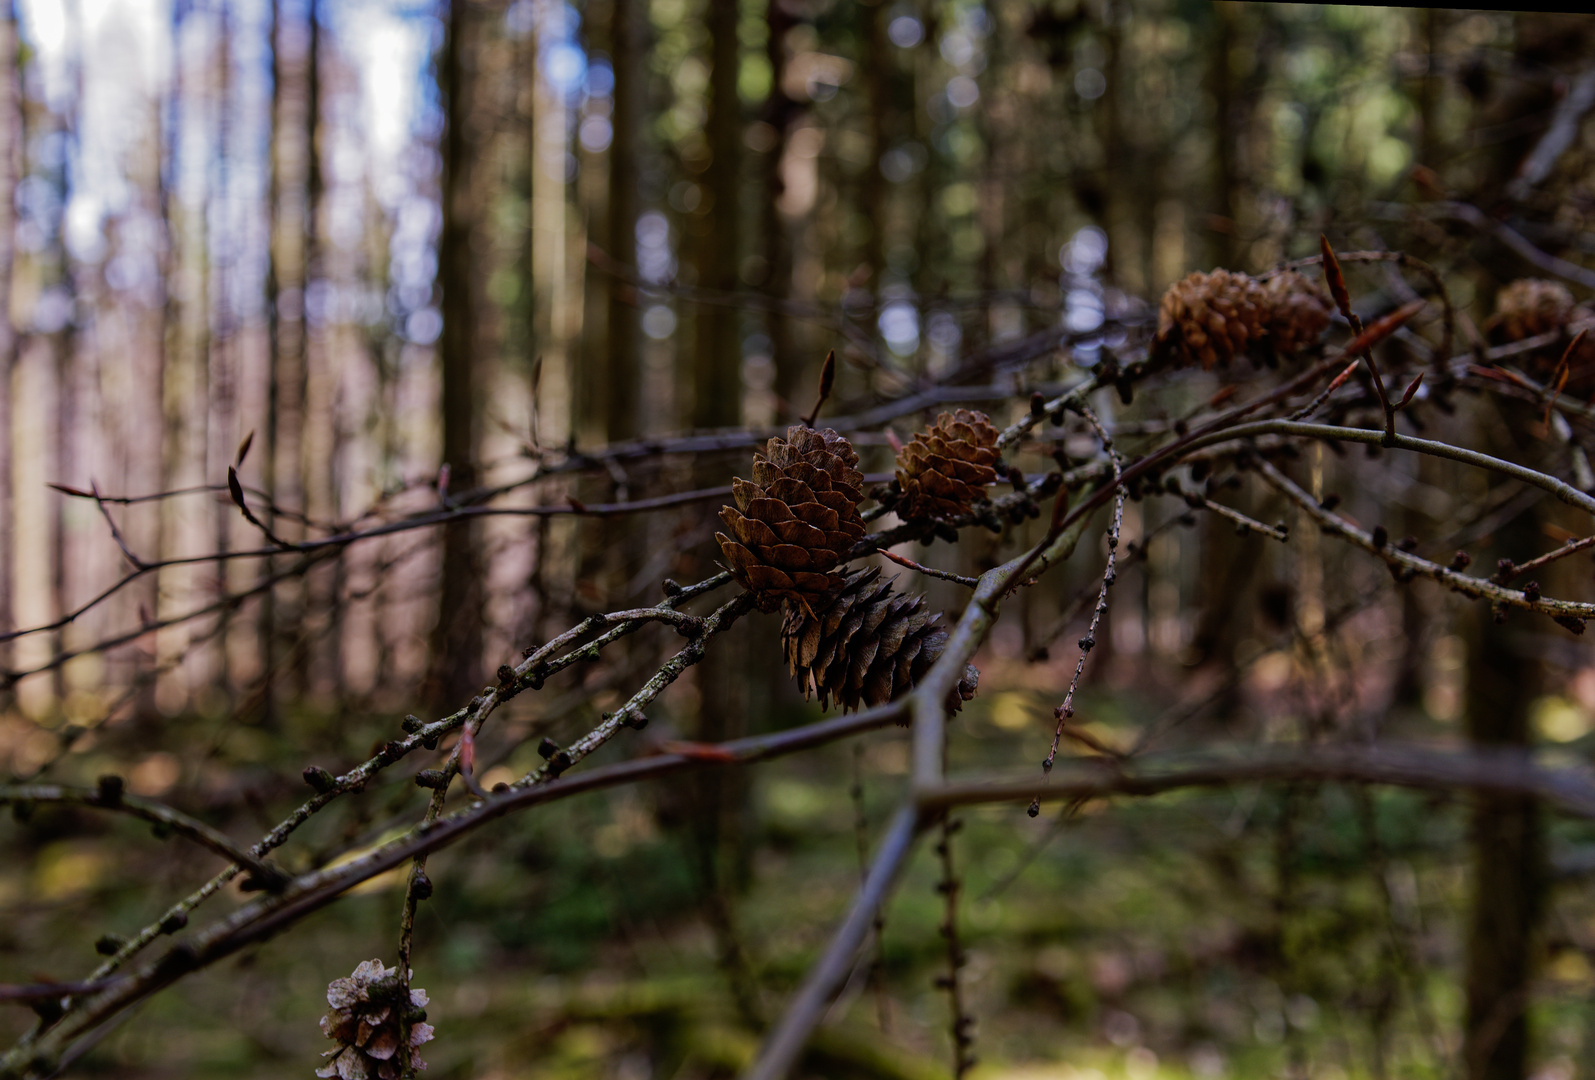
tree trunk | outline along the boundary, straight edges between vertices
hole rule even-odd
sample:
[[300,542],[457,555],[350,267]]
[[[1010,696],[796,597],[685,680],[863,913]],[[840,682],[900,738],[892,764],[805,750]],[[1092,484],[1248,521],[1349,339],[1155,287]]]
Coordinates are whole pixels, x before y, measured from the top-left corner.
[[[439,90],[444,99],[445,121],[442,142],[442,223],[438,256],[437,284],[441,297],[442,332],[437,345],[442,385],[442,463],[449,468],[448,491],[463,494],[477,483],[478,408],[473,342],[474,322],[470,242],[473,219],[467,127],[467,54],[468,12],[466,0],[449,0],[438,70]],[[469,699],[478,688],[482,639],[482,604],[477,531],[471,519],[455,521],[443,528],[437,617],[432,634],[430,668],[423,697],[435,709],[453,707]]]
[[[14,0],[0,8],[0,126],[4,129],[0,139],[0,632],[16,628],[12,588],[14,544],[14,505],[12,487],[13,449],[13,374],[15,369],[17,338],[10,318],[14,254],[14,198],[17,156],[21,150],[20,58]],[[10,669],[13,650],[9,641],[0,643],[0,672]],[[9,691],[0,697],[0,709],[8,705]]]
[[[767,30],[767,58],[771,73],[771,88],[765,106],[764,119],[774,131],[773,145],[765,155],[764,196],[761,212],[761,237],[765,267],[764,291],[779,302],[792,299],[794,266],[792,240],[780,207],[785,191],[783,164],[793,123],[802,109],[784,90],[783,82],[786,76],[786,34],[798,23],[780,0],[768,0],[766,7]],[[807,367],[797,350],[790,318],[773,310],[766,315],[766,325],[771,344],[771,358],[776,373],[775,390],[781,404],[777,411],[778,422],[801,413],[808,406],[801,402]]]
[[[741,151],[741,111],[737,85],[739,54],[737,32],[738,10],[736,0],[710,0],[708,10],[711,57],[710,95],[707,131],[712,157],[705,183],[711,200],[711,233],[701,245],[700,282],[704,287],[724,294],[738,289],[740,246],[739,170]],[[706,428],[737,424],[740,417],[741,373],[739,314],[732,306],[701,305],[696,319],[699,329],[695,360],[693,425]]]
[[[606,238],[611,255],[628,267],[636,263],[636,230],[640,198],[640,154],[644,107],[645,51],[643,47],[645,8],[639,0],[612,0],[611,44],[614,80]],[[612,442],[633,437],[638,431],[638,385],[640,381],[638,312],[633,288],[610,277],[608,292],[608,347],[606,356],[604,417],[607,439]]]
[[[737,85],[739,55],[737,0],[710,0],[707,16],[712,60],[708,128],[712,159],[705,181],[711,199],[710,232],[698,245],[700,282],[710,289],[726,294],[738,288],[740,247],[738,184],[742,141],[740,100]],[[693,814],[695,861],[705,911],[729,971],[737,971],[738,948],[727,895],[743,878],[747,863],[741,856],[741,816],[747,804],[746,779],[731,770],[715,770],[695,788]],[[693,426],[707,428],[736,425],[741,413],[741,348],[738,311],[730,306],[706,305],[699,308],[694,391]],[[746,732],[746,652],[738,635],[732,633],[710,649],[696,669],[700,701],[697,739],[717,743]],[[722,468],[713,465],[699,476],[703,486],[727,482]]]
[[[1530,1041],[1527,1015],[1545,887],[1543,827],[1537,802],[1524,796],[1481,794],[1475,800],[1471,815],[1473,886],[1468,924],[1464,1048],[1465,1074],[1468,1080],[1520,1080],[1527,1075]],[[1541,677],[1540,665],[1522,639],[1522,626],[1498,625],[1482,605],[1476,605],[1470,643],[1466,716],[1468,736],[1479,748],[1520,748],[1526,753],[1530,745],[1529,707]]]

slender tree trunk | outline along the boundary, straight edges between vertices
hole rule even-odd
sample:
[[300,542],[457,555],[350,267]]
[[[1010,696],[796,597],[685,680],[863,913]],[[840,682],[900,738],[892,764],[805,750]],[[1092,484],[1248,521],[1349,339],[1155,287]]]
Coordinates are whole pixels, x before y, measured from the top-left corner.
[[[709,0],[708,10],[711,56],[710,97],[707,127],[712,159],[705,182],[711,199],[711,235],[702,246],[701,283],[709,289],[727,293],[737,290],[741,247],[739,171],[742,145],[741,109],[737,86],[739,51],[737,32],[738,14],[737,0]],[[738,310],[724,305],[702,305],[697,318],[700,329],[694,374],[693,425],[706,428],[737,424],[741,415],[741,348]]]
[[[54,367],[56,400],[54,469],[58,475],[76,477],[78,470],[78,372],[75,281],[65,235],[65,215],[57,217],[46,259],[49,269],[43,276],[57,295],[61,309],[67,313],[61,326],[48,336]],[[67,206],[72,190],[71,170],[80,128],[78,121],[82,100],[81,76],[83,28],[79,12],[69,7],[67,39],[71,91],[61,117],[52,119],[56,135],[66,146],[49,173],[61,206]],[[75,569],[67,553],[73,536],[67,522],[67,500],[58,497],[51,500],[53,514],[51,580],[53,613],[59,617],[70,609],[69,576]],[[65,665],[56,667],[51,675],[56,702],[64,701],[67,690]],[[54,636],[57,650],[66,651],[74,631],[65,627]]]
[[[261,479],[267,502],[261,515],[268,527],[275,529],[275,504],[277,496],[277,470],[282,422],[281,373],[282,332],[279,299],[281,285],[280,256],[277,240],[279,230],[282,183],[282,141],[284,125],[281,0],[272,0],[270,28],[271,101],[269,109],[267,215],[267,264],[264,282],[264,302],[267,332],[266,413],[260,461]],[[257,641],[260,678],[261,725],[271,728],[277,725],[277,695],[273,673],[276,660],[277,612],[276,589],[268,589],[262,595],[258,618]],[[268,576],[274,571],[271,558],[265,559],[261,575]]]
[[1210,11],[1213,27],[1208,75],[1209,91],[1214,101],[1213,146],[1213,178],[1212,219],[1209,224],[1213,263],[1219,266],[1232,266],[1236,254],[1234,240],[1237,212],[1236,191],[1239,181],[1236,154],[1238,139],[1236,117],[1237,108],[1231,55],[1235,44],[1235,13],[1228,4],[1214,4]]
[[1437,53],[1441,26],[1441,13],[1433,8],[1424,8],[1417,14],[1423,47],[1424,71],[1419,77],[1417,100],[1419,133],[1418,146],[1418,162],[1432,169],[1440,166],[1438,122],[1439,100],[1442,84]]
[[[727,293],[737,289],[740,252],[739,170],[742,144],[741,111],[737,82],[739,54],[737,0],[708,0],[711,65],[708,129],[712,158],[706,181],[711,200],[711,233],[700,246],[700,280],[708,288]],[[745,865],[738,855],[741,835],[740,818],[746,803],[746,782],[728,770],[717,770],[694,791],[695,842],[698,874],[710,923],[719,937],[722,957],[729,960],[738,954],[726,893],[743,877]],[[739,422],[741,398],[741,348],[738,313],[734,308],[717,305],[699,308],[693,423],[700,428],[725,427]],[[746,718],[745,654],[737,635],[729,635],[722,648],[710,650],[696,671],[701,700],[697,738],[715,743],[744,733]],[[720,470],[711,469],[700,476],[703,484],[726,482]]]
[[863,64],[866,89],[870,138],[870,160],[863,175],[860,196],[866,233],[863,262],[869,273],[867,285],[877,304],[886,262],[885,251],[886,182],[880,161],[888,149],[891,121],[891,76],[892,61],[885,35],[886,5],[876,0],[861,0],[857,8],[863,47]]
[[[449,490],[463,493],[477,483],[478,394],[473,343],[474,313],[470,243],[474,211],[471,198],[468,132],[468,6],[465,0],[449,0],[444,40],[438,63],[438,82],[445,104],[441,198],[443,219],[439,245],[437,281],[440,290],[443,328],[437,347],[442,383],[442,457],[449,470]],[[470,519],[449,524],[444,529],[437,617],[431,640],[431,665],[424,697],[435,709],[464,701],[479,687],[483,605],[476,528]]]
[[[324,271],[319,231],[324,184],[320,154],[322,30],[320,0],[309,0],[306,13],[308,47],[304,61],[305,104],[300,138],[304,160],[304,194],[300,264],[301,316],[297,363],[299,396],[306,421],[301,432],[299,489],[303,493],[304,511],[315,518],[336,516],[333,502],[335,458],[331,428],[335,422],[330,389],[324,384],[326,331],[317,332],[317,356],[313,356],[307,302]],[[292,687],[304,699],[330,687],[339,668],[342,645],[336,626],[337,568],[325,565],[309,572],[299,584],[302,633],[317,633],[315,647],[303,642],[294,650]]]
[[[229,442],[236,438],[235,373],[231,365],[234,327],[228,281],[233,255],[227,248],[231,234],[225,232],[211,244],[222,256],[206,260],[211,264],[215,338],[207,355],[202,357],[209,369],[208,380],[212,390],[212,434],[207,443],[206,477],[215,476],[231,461]],[[217,164],[217,183],[211,194],[210,205],[221,212],[230,194],[229,116],[232,105],[232,22],[230,5],[224,1],[219,12],[220,25],[215,47],[216,71],[214,144]],[[232,610],[219,613],[219,626],[214,647],[215,664],[211,686],[231,699],[234,692],[229,635],[234,622]],[[230,527],[237,514],[229,503],[217,499],[212,512],[212,541],[216,552],[225,556],[230,547]],[[228,588],[229,560],[222,558],[216,562],[213,574],[224,590]],[[227,221],[225,212],[216,213],[217,224]]]
[[[14,196],[21,139],[20,62],[15,0],[8,0],[0,10],[0,633],[16,628],[12,583],[14,552],[14,504],[12,487],[13,451],[13,374],[16,366],[18,338],[10,320],[14,256]],[[10,669],[13,651],[10,642],[0,642],[0,672]],[[5,707],[11,695],[8,689],[0,698],[0,708]]]
[[[945,216],[941,211],[939,203],[946,177],[943,156],[937,146],[937,128],[928,111],[916,106],[917,138],[926,151],[926,160],[918,178],[919,210],[915,235],[918,262],[914,276],[915,290],[925,299],[946,292],[949,262]],[[913,64],[916,101],[925,102],[939,81],[941,60],[935,49],[940,29],[937,8],[933,3],[924,3],[919,13],[924,23],[924,39],[914,50]]]
[[[787,69],[785,36],[798,23],[781,0],[767,0],[766,13],[768,34],[766,55],[771,71],[771,89],[765,105],[764,120],[774,131],[773,145],[764,157],[764,196],[761,208],[763,253],[766,273],[763,289],[774,299],[783,301],[793,299],[794,254],[792,240],[780,206],[786,191],[783,164],[793,123],[801,108],[783,89]],[[777,417],[795,416],[808,406],[799,402],[806,375],[804,359],[798,355],[790,318],[773,310],[766,316],[766,327],[771,343],[771,356],[776,375],[775,390],[781,404],[777,411]]]
[[[1473,893],[1468,923],[1464,1049],[1465,1074],[1468,1080],[1520,1080],[1527,1075],[1530,1035],[1527,1013],[1536,963],[1537,933],[1543,912],[1545,884],[1543,824],[1537,802],[1524,796],[1480,794],[1472,809]],[[1524,628],[1497,625],[1483,606],[1475,606],[1468,671],[1467,728],[1470,739],[1483,749],[1520,748],[1526,753],[1530,747],[1529,705],[1541,680],[1540,665],[1526,641]]]
[[[1538,962],[1538,940],[1547,889],[1544,826],[1538,802],[1526,796],[1479,794],[1471,811],[1472,895],[1468,918],[1463,1051],[1466,1080],[1521,1080],[1528,1075],[1531,1035],[1527,1012]],[[1465,717],[1467,737],[1482,750],[1531,752],[1532,743],[1530,716],[1532,702],[1543,690],[1546,675],[1536,637],[1545,631],[1519,612],[1499,623],[1483,604],[1469,606],[1465,628],[1468,650]],[[1535,507],[1495,531],[1496,549],[1483,554],[1488,566],[1501,557],[1521,559],[1543,547],[1544,507]],[[1505,410],[1509,426],[1524,433],[1539,419],[1532,406]],[[1516,460],[1526,452],[1523,445],[1488,446],[1488,437],[1479,440],[1488,452]],[[1487,426],[1479,423],[1474,429],[1484,434]],[[1529,442],[1526,434],[1513,442]]]
[[[612,0],[611,42],[614,80],[606,239],[612,255],[625,265],[634,265],[640,196],[640,156],[644,114],[645,50],[643,44],[646,10],[642,0]],[[607,439],[612,442],[635,436],[638,430],[638,387],[641,379],[639,321],[633,288],[610,278],[608,293],[608,336],[604,414]]]

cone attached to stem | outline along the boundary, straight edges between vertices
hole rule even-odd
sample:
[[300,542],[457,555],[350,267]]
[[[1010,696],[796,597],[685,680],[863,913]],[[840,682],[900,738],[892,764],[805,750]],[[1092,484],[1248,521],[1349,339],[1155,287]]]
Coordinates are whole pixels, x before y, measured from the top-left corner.
[[912,438],[898,453],[896,474],[902,496],[895,509],[904,521],[929,518],[948,519],[966,513],[977,499],[983,497],[984,488],[997,480],[1000,452],[997,447],[999,433],[985,414],[976,410],[961,409],[939,415],[935,424]]
[[857,468],[858,456],[847,439],[832,430],[816,431],[794,424],[784,437],[772,437],[764,450],[755,454],[752,480],[733,479],[734,506],[725,506],[720,513],[728,532],[715,534],[727,567],[763,611],[775,611],[783,600],[803,605],[842,586],[843,574],[837,569],[866,531],[857,506],[863,501],[863,475]]
[[[896,593],[875,568],[849,571],[841,589],[807,607],[788,603],[783,621],[782,639],[791,672],[802,681],[805,695],[816,694],[823,708],[834,699],[844,711],[885,704],[914,686],[943,654],[949,635],[925,609],[924,598]],[[949,711],[955,712],[974,695],[980,673],[970,665],[947,700]]]
[[1153,356],[1183,366],[1200,366],[1206,369],[1228,364],[1236,355],[1271,349],[1275,355],[1290,356],[1318,342],[1329,322],[1331,302],[1313,281],[1294,271],[1284,271],[1262,282],[1242,273],[1216,269],[1209,273],[1195,272],[1168,288],[1160,302],[1159,326],[1153,347]]
[[1498,343],[1511,343],[1552,333],[1560,335],[1559,340],[1511,362],[1518,363],[1532,376],[1578,397],[1586,397],[1595,392],[1595,333],[1586,333],[1582,339],[1566,340],[1575,326],[1595,321],[1595,311],[1576,304],[1571,292],[1560,283],[1538,279],[1520,279],[1504,287],[1497,296],[1497,311],[1487,325],[1490,337]]

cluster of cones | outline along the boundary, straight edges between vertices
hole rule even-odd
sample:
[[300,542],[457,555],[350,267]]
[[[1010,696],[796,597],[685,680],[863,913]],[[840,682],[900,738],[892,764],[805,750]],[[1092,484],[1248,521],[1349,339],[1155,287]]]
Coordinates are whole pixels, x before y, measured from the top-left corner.
[[1318,342],[1328,325],[1332,309],[1329,297],[1312,280],[1295,271],[1283,271],[1261,281],[1243,273],[1217,269],[1208,273],[1195,272],[1170,287],[1161,299],[1158,328],[1152,351],[1155,360],[1210,369],[1245,354],[1265,362],[1292,355]]
[[[846,438],[831,429],[815,431],[799,424],[755,454],[752,480],[733,480],[733,503],[720,512],[728,532],[716,534],[726,565],[762,611],[783,611],[783,645],[792,672],[827,708],[832,698],[846,711],[885,704],[916,684],[943,653],[948,637],[921,597],[896,593],[878,570],[845,568],[866,529],[859,508],[865,497],[857,453]],[[898,455],[899,515],[906,520],[945,520],[966,513],[998,477],[997,431],[983,413],[962,409],[941,415],[933,426],[915,436]],[[969,666],[947,703],[954,711],[974,694],[979,672]]]
[[[844,710],[884,704],[916,684],[943,653],[948,637],[921,597],[898,594],[876,569],[846,569],[866,531],[859,507],[865,498],[857,453],[842,434],[797,425],[755,455],[752,480],[734,480],[733,503],[720,512],[727,531],[716,535],[727,567],[763,612],[783,611],[783,645],[791,671],[827,707],[833,698]],[[1315,346],[1327,327],[1334,307],[1323,289],[1300,273],[1287,270],[1262,279],[1222,269],[1189,275],[1166,290],[1152,353],[1155,361],[1210,370],[1243,355],[1268,363]],[[913,437],[897,456],[898,515],[906,521],[947,521],[969,512],[999,475],[998,431],[981,412],[959,409]],[[1569,343],[1570,329],[1595,317],[1591,309],[1576,306],[1568,290],[1552,282],[1525,279],[1503,289],[1490,330],[1495,340],[1511,342],[1555,333],[1559,341],[1525,356],[1533,373],[1583,396],[1595,391],[1595,335]],[[947,703],[952,710],[973,696],[978,674],[972,666]]]

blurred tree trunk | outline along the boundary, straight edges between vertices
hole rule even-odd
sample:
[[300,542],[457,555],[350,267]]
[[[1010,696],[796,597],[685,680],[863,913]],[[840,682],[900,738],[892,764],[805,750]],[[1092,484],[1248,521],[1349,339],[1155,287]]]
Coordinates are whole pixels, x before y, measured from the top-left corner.
[[[639,213],[644,68],[642,10],[638,0],[609,0],[607,35],[614,75],[607,184],[587,184],[594,243],[625,267],[637,264],[636,226]],[[640,380],[640,329],[635,285],[589,266],[586,276],[586,315],[582,331],[586,362],[579,373],[579,434],[600,443],[614,443],[637,435]],[[618,604],[640,555],[637,532],[626,519],[595,519],[579,523],[582,566],[578,578],[592,590],[587,598],[596,610]],[[595,497],[604,502],[637,497],[638,492],[604,478],[594,482],[606,485]],[[590,170],[592,180],[599,180],[596,154]]]
[[[775,300],[786,301],[793,297],[794,253],[792,239],[780,206],[786,191],[783,166],[793,123],[803,110],[783,89],[786,76],[786,35],[798,22],[781,0],[768,0],[765,8],[768,33],[766,55],[771,74],[771,88],[765,104],[764,119],[774,132],[773,144],[764,157],[763,200],[761,210],[763,255],[765,266],[764,291]],[[790,319],[776,310],[766,315],[766,325],[771,343],[771,356],[776,375],[775,390],[781,404],[777,411],[777,425],[808,407],[800,402],[807,377],[807,366],[798,354]]]
[[[927,109],[917,104],[914,110],[917,140],[925,150],[925,160],[918,177],[918,214],[914,240],[917,252],[917,264],[913,279],[915,292],[927,299],[946,293],[949,264],[946,223],[939,204],[946,176],[943,154],[938,148],[937,125]],[[915,103],[928,101],[939,81],[941,60],[935,47],[940,33],[939,12],[934,4],[924,3],[918,13],[923,22],[924,39],[912,50]]]
[[[477,483],[478,415],[473,333],[474,321],[470,240],[474,218],[470,187],[470,154],[467,135],[469,21],[467,0],[449,0],[437,71],[445,115],[442,143],[442,223],[438,254],[437,286],[441,296],[442,331],[437,345],[442,387],[442,461],[449,469],[449,492],[464,493]],[[483,603],[475,524],[468,519],[452,522],[443,528],[438,611],[432,634],[430,666],[423,697],[434,710],[461,704],[479,688]]]
[[[737,0],[709,0],[707,16],[711,56],[708,133],[712,158],[705,181],[710,198],[710,232],[698,243],[700,284],[723,294],[737,290],[739,281],[740,235],[739,177],[742,141],[741,107],[737,84],[739,63]],[[736,989],[745,985],[739,974],[744,968],[727,894],[744,878],[748,862],[743,858],[741,818],[747,803],[747,779],[733,770],[712,770],[695,789],[693,821],[696,869],[708,919],[717,937],[722,963]],[[718,304],[700,306],[694,376],[694,427],[711,428],[738,424],[741,412],[741,349],[738,309]],[[700,701],[697,739],[715,743],[742,735],[746,729],[747,655],[739,634],[730,634],[717,649],[710,649],[696,670]],[[726,483],[723,467],[712,465],[699,476],[703,485]],[[738,990],[738,1000],[746,1002],[746,994]]]
[[[52,467],[58,475],[75,476],[79,473],[77,358],[76,285],[66,244],[66,218],[64,213],[56,216],[46,251],[42,255],[42,282],[47,292],[55,292],[63,322],[46,332],[54,368],[55,410],[52,432],[55,444]],[[83,28],[79,11],[69,8],[65,58],[70,92],[58,116],[52,110],[49,123],[62,146],[55,162],[42,164],[61,207],[66,208],[72,196],[72,163],[80,159],[77,151],[82,92],[82,58]],[[67,554],[73,531],[69,529],[66,498],[51,499],[53,513],[51,559],[51,607],[57,618],[71,609],[69,575],[75,570]],[[50,675],[56,702],[63,702],[67,693],[66,667],[58,665]],[[71,630],[65,628],[53,635],[57,651],[65,651],[71,639]]]
[[[302,533],[302,524],[290,517],[276,518],[275,506],[306,510],[307,479],[315,463],[306,460],[308,350],[305,299],[315,247],[314,223],[320,184],[315,139],[318,105],[314,75],[319,41],[311,21],[301,47],[288,45],[298,37],[286,21],[281,0],[275,0],[272,10],[272,71],[270,223],[266,282],[269,350],[267,419],[261,478],[270,502],[263,520],[279,535],[291,540]],[[305,694],[306,605],[311,596],[303,581],[291,581],[270,591],[261,610],[263,721],[273,723],[284,691],[278,679],[288,673],[287,694],[300,699]],[[265,574],[278,568],[268,560]]]
[[[708,7],[711,65],[707,131],[712,159],[705,179],[710,201],[710,234],[700,246],[700,285],[723,294],[738,290],[741,247],[739,180],[742,139],[741,109],[737,86],[739,57],[737,0],[710,0]],[[695,352],[693,425],[702,428],[734,425],[740,420],[741,392],[741,348],[738,311],[731,306],[701,305],[697,314],[698,340]]]
[[1441,27],[1441,13],[1433,8],[1425,8],[1417,15],[1423,49],[1424,69],[1418,80],[1417,102],[1419,135],[1418,142],[1418,163],[1436,170],[1441,165],[1438,123],[1439,101],[1442,86],[1438,53]]
[[[324,520],[336,520],[336,420],[325,319],[313,327],[307,302],[326,274],[319,231],[325,185],[321,161],[320,134],[322,119],[322,5],[320,0],[309,0],[306,16],[308,43],[305,65],[305,107],[301,136],[305,161],[303,236],[301,267],[303,305],[298,363],[306,419],[301,482],[305,513]],[[339,592],[344,560],[310,570],[300,584],[302,617],[307,624],[303,632],[316,635],[313,647],[309,639],[299,644],[294,656],[292,685],[297,693],[322,699],[338,690],[343,645],[339,628]]]
[[[213,46],[215,59],[214,143],[218,178],[210,193],[206,213],[215,217],[216,227],[224,235],[210,242],[212,248],[220,247],[222,257],[212,259],[214,342],[202,358],[206,364],[211,388],[212,430],[207,446],[205,469],[207,481],[232,460],[229,445],[237,436],[235,377],[229,365],[233,342],[232,306],[227,277],[231,259],[227,246],[231,237],[224,210],[229,198],[229,126],[233,84],[231,57],[233,24],[230,4],[223,3],[218,13],[219,29]],[[219,612],[212,685],[231,709],[234,692],[229,637],[235,614],[230,609]],[[211,535],[215,552],[224,555],[230,549],[230,531],[237,511],[225,500],[216,500],[212,509]],[[213,571],[216,580],[226,586],[229,575],[228,559],[218,558]]]
[[[15,198],[18,156],[22,148],[22,114],[20,96],[20,49],[14,0],[8,0],[0,10],[0,632],[16,628],[12,583],[14,554],[13,443],[13,376],[16,366],[18,338],[11,321],[11,303],[14,260]],[[0,671],[11,669],[13,651],[10,641],[0,642]],[[9,689],[0,700],[0,707],[4,707],[11,696]]]
[[[1534,798],[1515,795],[1479,794],[1470,813],[1473,872],[1471,909],[1468,919],[1464,1061],[1467,1080],[1520,1080],[1527,1075],[1531,1039],[1527,1013],[1537,961],[1538,931],[1544,909],[1545,858],[1542,816]],[[1513,624],[1497,624],[1483,604],[1470,607],[1466,721],[1468,737],[1481,749],[1528,751],[1531,745],[1530,708],[1543,680],[1543,670],[1522,624],[1530,617],[1519,614]],[[1538,515],[1531,513],[1498,534],[1504,552],[1513,537],[1531,545],[1536,540]],[[1512,546],[1520,553],[1532,548]]]
[[[269,528],[275,528],[275,509],[282,414],[281,382],[282,322],[279,307],[281,272],[277,237],[280,226],[280,206],[282,191],[282,135],[284,124],[281,0],[272,0],[269,35],[271,86],[271,99],[268,110],[267,263],[264,284],[267,338],[266,371],[267,400],[263,442],[260,458],[261,481],[267,500],[260,516]],[[267,589],[262,596],[258,615],[257,644],[259,654],[261,723],[272,728],[277,720],[277,694],[273,673],[276,657],[277,611],[275,589]],[[268,576],[274,571],[271,558],[265,560],[261,576]]]
[[1234,234],[1237,213],[1236,192],[1239,182],[1236,152],[1238,141],[1237,107],[1232,66],[1232,54],[1235,44],[1235,12],[1230,4],[1215,4],[1211,6],[1212,32],[1208,72],[1208,91],[1214,102],[1213,139],[1213,191],[1211,216],[1207,227],[1212,253],[1210,259],[1215,266],[1233,267],[1236,254]]
[[[606,242],[611,255],[628,267],[636,264],[636,231],[640,199],[640,159],[645,102],[646,54],[644,47],[646,8],[642,0],[612,0],[611,42],[614,79]],[[608,292],[608,345],[605,369],[605,422],[607,439],[612,442],[633,437],[638,432],[638,388],[641,380],[639,320],[634,288],[610,277]]]
[[860,0],[857,9],[863,46],[862,64],[866,87],[871,159],[865,167],[860,193],[861,208],[866,232],[863,261],[868,273],[867,287],[878,309],[885,262],[886,184],[880,163],[890,141],[892,60],[885,34],[886,6],[877,0]]

